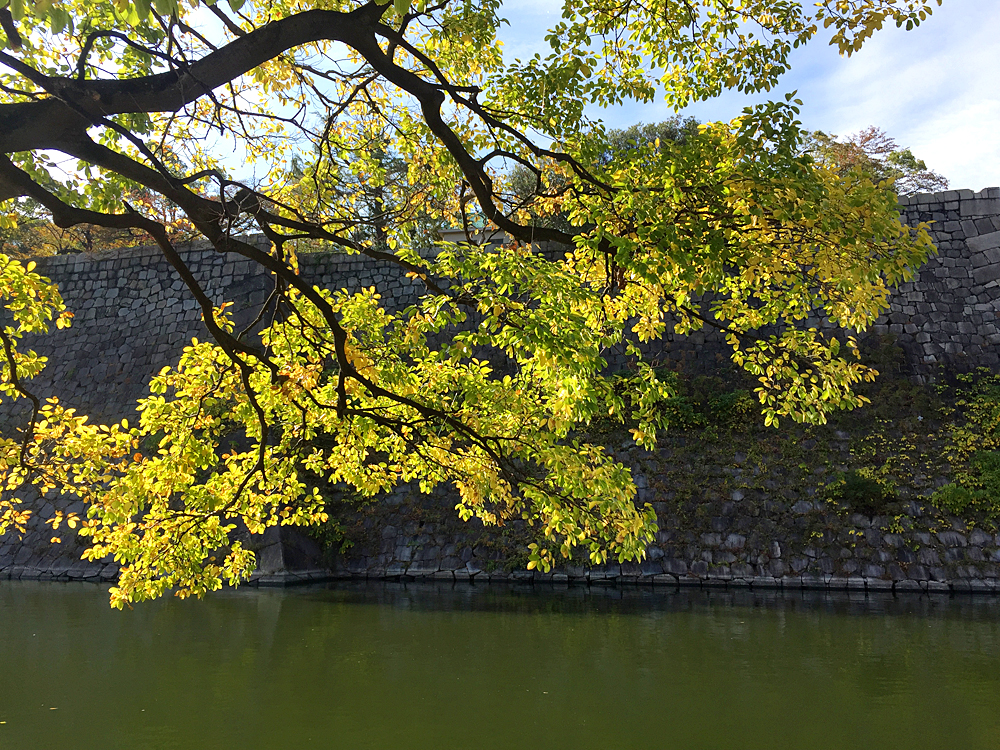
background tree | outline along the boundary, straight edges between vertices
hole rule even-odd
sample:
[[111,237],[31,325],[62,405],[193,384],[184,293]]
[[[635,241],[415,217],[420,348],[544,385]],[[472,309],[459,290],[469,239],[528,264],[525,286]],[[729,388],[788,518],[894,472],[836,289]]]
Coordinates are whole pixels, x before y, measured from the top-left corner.
[[[889,286],[911,275],[930,250],[926,231],[900,226],[893,193],[801,155],[797,102],[789,97],[748,110],[729,123],[708,123],[682,140],[632,145],[622,153],[585,118],[585,106],[663,98],[676,109],[724,90],[769,91],[787,66],[789,51],[825,32],[848,55],[887,21],[914,26],[930,13],[931,0],[823,0],[819,3],[565,0],[561,19],[549,33],[550,54],[504,64],[501,54],[502,8],[498,0],[370,3],[363,0],[229,0],[228,7],[198,0],[10,0],[0,11],[6,51],[0,53],[0,200],[34,199],[63,229],[83,224],[148,233],[200,305],[212,341],[192,342],[178,363],[154,376],[137,425],[97,426],[32,392],[27,381],[44,363],[17,344],[22,335],[68,321],[56,291],[28,267],[0,258],[0,290],[12,322],[4,327],[0,396],[28,398],[33,414],[21,435],[0,441],[0,464],[8,490],[28,481],[85,498],[92,558],[113,554],[123,567],[111,600],[117,606],[173,589],[186,596],[247,577],[254,557],[229,536],[239,522],[255,534],[272,525],[323,521],[324,498],[305,484],[304,471],[369,495],[415,480],[425,491],[445,482],[459,491],[458,514],[498,525],[524,517],[541,529],[528,564],[545,568],[580,547],[592,561],[639,558],[656,530],[651,507],[637,507],[630,472],[602,449],[575,439],[574,428],[595,418],[634,416],[636,442],[652,446],[669,386],[641,356],[640,345],[664,334],[668,314],[681,334],[708,324],[725,331],[736,363],[755,376],[765,420],[824,421],[826,412],[863,403],[853,386],[875,374],[856,359],[850,337],[822,334],[814,318],[861,330],[885,308]],[[219,252],[237,253],[274,275],[264,330],[238,333],[224,309],[215,309],[178,252],[158,200],[171,207]],[[426,286],[421,303],[398,313],[385,310],[377,290],[318,289],[298,275],[292,247],[304,240],[367,255]],[[514,240],[502,248],[442,245],[423,258],[411,240],[427,220],[455,225],[469,215],[481,216]],[[559,189],[513,209],[503,194],[503,178],[517,164]],[[229,177],[220,157],[233,151],[266,176],[251,184]],[[637,364],[624,381],[606,375],[605,351],[624,347]],[[557,198],[568,227],[533,226],[522,218]],[[251,223],[272,243],[267,251],[239,239]],[[572,249],[556,260],[536,249],[549,241]],[[484,351],[504,352],[504,373],[481,358]],[[150,200],[128,201],[135,190],[147,190]],[[225,448],[235,430],[241,447]]]
[[69,227],[60,227],[53,223],[47,210],[33,199],[22,199],[8,204],[0,234],[0,252],[19,259],[74,253],[85,253],[148,244],[149,239],[147,233],[134,229],[113,229],[85,223]]
[[[136,227],[109,227],[83,222],[65,227],[56,225],[45,207],[33,198],[20,198],[6,203],[0,222],[0,251],[16,258],[26,258],[75,253],[93,253],[97,251],[141,246],[150,242],[148,233]],[[121,197],[123,206],[140,206],[163,226],[172,242],[182,242],[192,237],[193,227],[177,206],[142,185],[131,184],[124,187]],[[171,153],[168,146],[159,156],[176,171],[184,171],[188,168]]]
[[[374,143],[366,144],[357,151],[332,157],[320,155],[311,160],[293,156],[289,184],[281,189],[288,192],[290,201],[300,206],[304,201],[315,201],[323,206],[322,210],[333,213],[348,205],[344,223],[345,233],[356,246],[383,253],[393,252],[389,242],[397,226],[405,225],[407,230],[399,240],[412,248],[430,249],[442,224],[438,216],[440,208],[432,205],[436,199],[420,186],[411,183],[408,163],[404,157],[392,150],[390,140],[383,135]],[[337,248],[336,244],[309,241],[296,244],[298,250]]]
[[910,148],[900,148],[896,141],[879,128],[871,126],[843,139],[818,131],[810,133],[806,141],[806,151],[812,154],[822,163],[831,165],[842,175],[853,169],[859,170],[878,182],[886,182],[890,188],[900,196],[906,196],[922,192],[933,192],[947,189],[949,183],[947,179],[927,167],[924,161],[915,157]]
[[[544,226],[571,232],[572,227],[565,213],[559,211],[561,204],[560,197],[570,190],[571,180],[556,170],[548,174],[544,183],[542,171],[534,171],[522,164],[515,164],[509,176],[509,195],[508,199],[514,211],[531,206],[523,219],[535,226]],[[625,129],[597,130],[589,135],[601,144],[596,150],[594,163],[589,167],[606,167],[616,160],[626,157],[629,153],[655,144],[686,143],[689,137],[696,137],[698,130],[698,121],[694,118],[677,115],[659,123],[638,123]],[[539,214],[540,210],[551,211],[556,213]]]

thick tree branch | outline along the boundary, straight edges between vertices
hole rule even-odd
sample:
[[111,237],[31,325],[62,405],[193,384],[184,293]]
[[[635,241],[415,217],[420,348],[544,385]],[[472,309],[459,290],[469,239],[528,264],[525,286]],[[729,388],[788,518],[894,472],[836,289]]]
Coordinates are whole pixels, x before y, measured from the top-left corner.
[[102,118],[117,114],[135,113],[176,112],[217,88],[236,79],[290,49],[314,42],[339,41],[350,45],[372,34],[374,24],[388,6],[371,3],[349,13],[321,10],[305,11],[268,24],[237,39],[181,69],[154,75],[127,79],[79,81],[75,79],[43,76],[14,58],[0,52],[0,63],[17,70],[53,96],[43,101],[0,105],[0,151],[7,153],[56,147],[68,132],[80,132]]

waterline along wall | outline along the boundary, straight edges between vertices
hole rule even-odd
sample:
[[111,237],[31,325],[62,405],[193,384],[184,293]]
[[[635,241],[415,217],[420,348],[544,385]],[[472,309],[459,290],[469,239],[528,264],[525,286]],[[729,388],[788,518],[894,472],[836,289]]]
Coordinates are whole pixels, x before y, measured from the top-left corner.
[[[641,566],[566,567],[555,574],[560,579],[740,583],[799,586],[815,584],[878,588],[990,588],[998,578],[1000,539],[978,531],[970,536],[953,529],[926,530],[912,543],[882,529],[879,519],[854,519],[868,557],[802,535],[822,531],[825,509],[793,477],[779,476],[753,484],[740,479],[754,472],[746,456],[707,452],[693,463],[682,437],[668,439],[655,456],[628,444],[611,448],[634,468],[641,502],[652,502],[660,517],[661,534]],[[206,337],[199,309],[175,273],[154,247],[85,255],[38,258],[38,271],[56,281],[75,319],[71,328],[30,342],[51,361],[44,375],[31,383],[34,392],[59,399],[100,421],[130,416],[151,375],[174,360],[192,337]],[[927,379],[941,372],[1000,366],[1000,187],[976,192],[963,190],[916,196],[900,202],[905,222],[928,221],[939,253],[892,295],[890,310],[872,327],[875,334],[891,334],[904,352],[908,374]],[[320,561],[317,546],[302,535],[271,533],[257,546],[262,580],[278,580],[298,568],[304,577],[327,574],[456,578],[543,577],[507,564],[521,529],[497,531],[458,522],[448,495],[423,496],[406,487],[388,498],[376,515],[354,519],[364,540],[343,558]],[[50,545],[48,528],[37,525],[61,500],[31,500],[39,516],[23,540],[11,533],[0,539],[0,577],[114,578],[115,564],[80,562],[81,545],[65,534],[62,545]],[[271,291],[272,280],[247,260],[192,246],[181,254],[215,302],[234,301],[237,327],[247,324]],[[386,264],[358,256],[318,254],[300,258],[301,273],[317,285],[355,289],[373,286],[397,309],[413,302],[423,292],[420,282],[402,277]],[[683,538],[672,536],[676,509],[668,501],[679,476],[695,477],[699,472],[724,477],[733,491],[700,500],[706,530]],[[691,371],[711,371],[727,361],[727,347],[715,333],[667,339],[661,356]],[[832,434],[826,444],[832,455],[847,451],[848,436]],[[0,419],[8,427],[21,415],[6,408]]]

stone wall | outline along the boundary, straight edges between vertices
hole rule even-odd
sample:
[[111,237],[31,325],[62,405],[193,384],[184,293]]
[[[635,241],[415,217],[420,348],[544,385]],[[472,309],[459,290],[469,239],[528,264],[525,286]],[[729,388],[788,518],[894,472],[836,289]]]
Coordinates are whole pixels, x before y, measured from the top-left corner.
[[982,365],[995,370],[1000,362],[997,346],[1000,342],[1000,188],[988,188],[978,193],[962,190],[915,196],[901,200],[905,221],[912,225],[919,221],[928,222],[938,253],[921,269],[917,278],[900,286],[893,296],[891,311],[872,329],[877,333],[891,333],[908,354],[908,358],[918,372],[932,373],[935,367],[942,364],[951,369],[966,371]]
[[[964,372],[981,366],[996,369],[1000,362],[1000,226],[1000,188],[989,188],[976,193],[968,189],[918,195],[900,200],[903,222],[913,226],[922,221],[930,224],[929,230],[938,251],[920,270],[915,279],[900,285],[890,298],[890,309],[860,339],[873,335],[892,334],[896,342],[906,353],[906,372],[923,380],[932,379],[943,371]],[[712,330],[703,330],[686,337],[667,335],[667,349],[660,355],[677,363],[690,372],[711,373],[727,365],[731,349],[724,343],[722,334]]]
[[[864,540],[864,556],[845,556],[848,546],[834,544],[843,530],[808,493],[805,479],[780,473],[761,486],[735,483],[726,496],[693,498],[685,502],[705,513],[703,530],[676,517],[674,506],[663,505],[675,483],[708,470],[720,476],[739,468],[738,453],[665,469],[647,467],[670,462],[669,440],[657,458],[641,455],[626,446],[620,453],[635,468],[641,501],[657,503],[662,537],[642,566],[570,567],[554,574],[565,579],[784,585],[993,589],[1000,538],[966,537],[958,528],[910,528],[907,538],[882,533],[879,519],[859,519],[853,528]],[[97,419],[114,420],[131,414],[151,374],[173,361],[192,337],[206,337],[199,309],[173,270],[154,248],[38,259],[38,271],[56,281],[75,316],[73,327],[30,342],[51,360],[46,372],[31,385],[38,393],[55,396]],[[1000,188],[978,192],[952,191],[903,200],[901,209],[907,222],[928,221],[940,252],[892,297],[890,311],[876,323],[873,332],[892,334],[905,353],[909,373],[932,378],[942,369],[965,371],[981,366],[998,369],[1000,334]],[[345,557],[320,562],[318,546],[301,535],[273,532],[257,542],[262,580],[279,580],[295,569],[304,578],[328,575],[464,578],[543,577],[509,565],[527,532],[516,527],[500,533],[461,523],[454,516],[454,500],[446,496],[423,497],[405,487],[379,505],[378,514],[352,518],[360,534],[358,545]],[[114,578],[115,565],[80,563],[80,545],[67,535],[62,546],[49,545],[50,531],[36,524],[52,511],[45,501],[33,500],[38,518],[23,541],[10,534],[0,540],[0,577]],[[216,303],[234,300],[237,326],[248,324],[269,293],[271,281],[247,260],[192,246],[181,255]],[[357,256],[318,254],[300,258],[301,273],[317,285],[353,289],[375,285],[394,308],[417,300],[422,286],[381,263]],[[709,331],[682,338],[669,337],[661,355],[694,371],[711,372],[727,362],[727,346]],[[804,518],[815,522],[825,544],[810,544],[798,532]],[[8,425],[19,415],[6,411],[0,417]],[[663,537],[684,526],[684,538]],[[913,549],[928,550],[919,561]]]
[[[31,388],[41,395],[53,395],[97,419],[114,420],[133,413],[136,399],[146,395],[148,379],[167,364],[172,364],[194,336],[204,340],[208,335],[201,318],[201,310],[172,267],[155,246],[111,251],[92,256],[78,255],[37,258],[37,271],[57,282],[67,306],[75,315],[71,328],[28,339],[26,344],[49,357],[49,364],[41,376],[32,381]],[[259,267],[237,254],[220,254],[205,246],[192,246],[179,253],[215,304],[232,301],[237,330],[250,323],[272,290],[273,280]],[[346,288],[353,291],[375,285],[386,299],[401,307],[415,302],[422,287],[385,264],[365,257],[340,254],[306,254],[300,260],[301,273],[316,285]]]
[[822,488],[850,465],[852,449],[865,434],[860,428],[849,432],[830,426],[779,431],[749,426],[716,434],[711,430],[667,432],[654,453],[639,447],[620,434],[609,442],[616,458],[631,468],[641,503],[650,503],[656,512],[659,531],[643,562],[587,565],[584,557],[546,573],[525,570],[524,547],[534,539],[533,530],[520,520],[503,529],[457,520],[453,500],[444,493],[423,496],[413,488],[402,488],[382,502],[340,517],[352,544],[346,553],[332,556],[325,565],[338,578],[404,578],[467,581],[521,581],[802,589],[1000,593],[1000,534],[975,527],[925,506],[926,495],[945,478],[914,473],[897,488],[898,498],[873,514],[852,512],[825,501]]
[[[114,419],[131,413],[135,399],[144,395],[149,376],[173,361],[192,337],[207,337],[198,307],[179,278],[156,248],[137,248],[99,254],[38,258],[38,271],[55,280],[75,317],[73,327],[30,341],[32,346],[49,357],[49,367],[33,384],[36,392],[54,395],[96,418]],[[980,366],[995,368],[1000,364],[1000,199],[1000,187],[979,191],[950,191],[904,199],[902,207],[906,222],[928,221],[939,252],[920,271],[917,278],[900,286],[891,299],[891,308],[872,328],[873,333],[891,333],[907,354],[907,365],[916,373],[932,375],[939,366],[965,371]],[[214,302],[233,301],[237,326],[246,324],[270,292],[271,279],[248,260],[193,246],[181,254]],[[300,258],[301,274],[317,285],[355,289],[373,286],[397,309],[415,302],[423,287],[385,264],[364,257],[339,254],[306,254]],[[715,370],[728,361],[728,348],[716,333],[704,330],[687,337],[668,336],[661,356],[703,371]]]

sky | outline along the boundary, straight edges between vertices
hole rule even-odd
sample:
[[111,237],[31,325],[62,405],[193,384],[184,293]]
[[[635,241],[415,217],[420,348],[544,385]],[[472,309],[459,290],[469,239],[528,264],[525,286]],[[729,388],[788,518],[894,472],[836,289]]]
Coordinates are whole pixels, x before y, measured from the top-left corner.
[[[729,120],[750,103],[782,97],[785,92],[796,90],[803,103],[800,118],[806,128],[844,136],[875,124],[950,181],[950,187],[978,190],[1000,185],[1000,0],[946,0],[924,24],[909,32],[889,26],[874,35],[852,58],[842,57],[820,37],[791,55],[791,69],[768,95],[749,98],[735,92],[692,106],[682,113],[703,120]],[[512,25],[502,36],[506,38],[505,56],[526,58],[537,51],[544,56],[548,49],[543,34],[559,20],[560,0],[508,0],[502,11]],[[665,104],[632,105],[606,110],[592,108],[588,113],[613,127],[663,120],[674,114]]]

